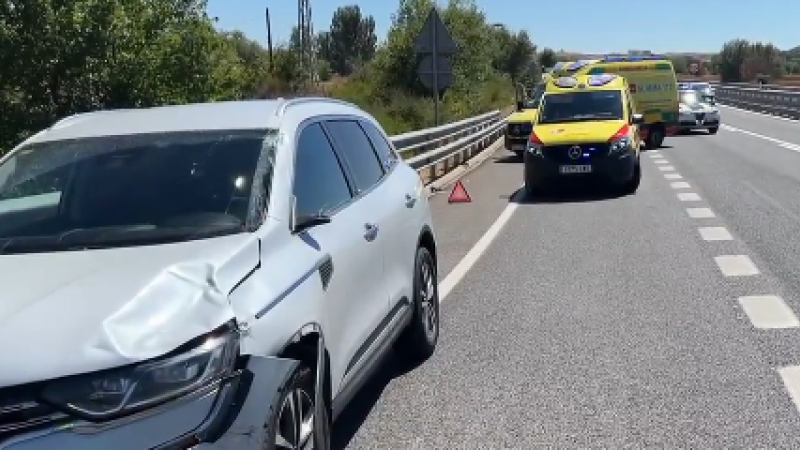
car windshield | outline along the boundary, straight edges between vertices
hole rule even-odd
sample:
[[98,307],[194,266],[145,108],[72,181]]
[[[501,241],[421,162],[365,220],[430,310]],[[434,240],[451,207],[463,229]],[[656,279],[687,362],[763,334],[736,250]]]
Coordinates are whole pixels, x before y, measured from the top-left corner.
[[701,103],[701,97],[697,92],[693,91],[685,91],[679,93],[679,102],[688,106],[692,106]]
[[539,124],[551,123],[585,121],[594,120],[619,120],[623,118],[623,112],[621,92],[617,90],[600,90],[596,91],[590,91],[548,94],[544,97]]
[[27,144],[0,163],[0,254],[89,249],[176,242],[242,232],[251,207],[253,180],[262,150],[275,143],[275,130],[233,131],[169,133],[95,137]]

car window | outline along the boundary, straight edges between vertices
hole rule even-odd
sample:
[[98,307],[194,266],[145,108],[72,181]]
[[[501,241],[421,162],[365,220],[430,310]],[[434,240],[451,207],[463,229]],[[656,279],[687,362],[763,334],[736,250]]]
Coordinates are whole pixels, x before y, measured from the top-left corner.
[[398,161],[398,157],[392,146],[387,141],[383,135],[373,124],[366,122],[361,122],[361,126],[362,128],[369,138],[384,167],[389,169],[395,165]]
[[358,192],[362,192],[372,187],[383,177],[384,171],[374,150],[369,140],[357,122],[348,120],[326,122],[326,126],[351,171]]
[[352,199],[351,192],[339,161],[327,136],[319,124],[312,124],[302,130],[299,138],[295,160],[295,168],[293,192],[296,198],[296,209],[298,214],[306,215],[329,214]]

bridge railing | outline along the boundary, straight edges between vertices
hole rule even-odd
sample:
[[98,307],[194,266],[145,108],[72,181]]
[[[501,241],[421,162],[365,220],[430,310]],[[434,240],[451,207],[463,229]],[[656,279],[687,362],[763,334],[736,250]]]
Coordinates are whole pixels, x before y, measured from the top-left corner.
[[718,102],[722,104],[758,112],[794,119],[800,119],[800,88],[783,86],[767,85],[760,86],[756,84],[740,83],[712,83]]
[[504,135],[506,127],[506,117],[513,111],[510,109],[492,111],[484,114],[459,121],[439,126],[397,135],[391,137],[394,146],[407,162],[419,172],[422,179],[426,184],[433,182],[470,159],[493,144]]

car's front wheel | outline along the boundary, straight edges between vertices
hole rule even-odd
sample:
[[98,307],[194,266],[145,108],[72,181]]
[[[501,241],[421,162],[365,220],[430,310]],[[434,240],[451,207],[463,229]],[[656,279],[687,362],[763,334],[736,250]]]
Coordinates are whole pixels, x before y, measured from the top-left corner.
[[269,431],[267,438],[268,444],[266,448],[280,450],[310,449],[315,450],[330,450],[331,430],[327,406],[315,404],[315,375],[311,367],[301,363],[290,377],[283,390],[277,411],[268,427]]
[[416,363],[424,361],[432,355],[438,342],[440,319],[437,270],[435,260],[428,249],[424,247],[419,247],[416,253],[413,278],[413,304],[414,310],[412,320],[398,339],[394,347],[398,355],[409,362]]
[[717,134],[717,133],[719,129],[718,127],[712,127],[708,129],[709,134]]

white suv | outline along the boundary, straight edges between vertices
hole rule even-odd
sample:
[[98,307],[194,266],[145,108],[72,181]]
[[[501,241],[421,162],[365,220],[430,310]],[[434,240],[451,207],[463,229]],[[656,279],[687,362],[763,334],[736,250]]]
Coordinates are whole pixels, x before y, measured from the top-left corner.
[[304,98],[213,103],[90,113],[70,117],[26,140],[0,160],[0,376],[0,450],[142,450],[146,449],[247,450],[282,448],[329,448],[332,421],[392,346],[400,356],[421,362],[433,353],[439,334],[436,247],[427,195],[417,172],[401,160],[377,121],[356,106],[330,99]]

